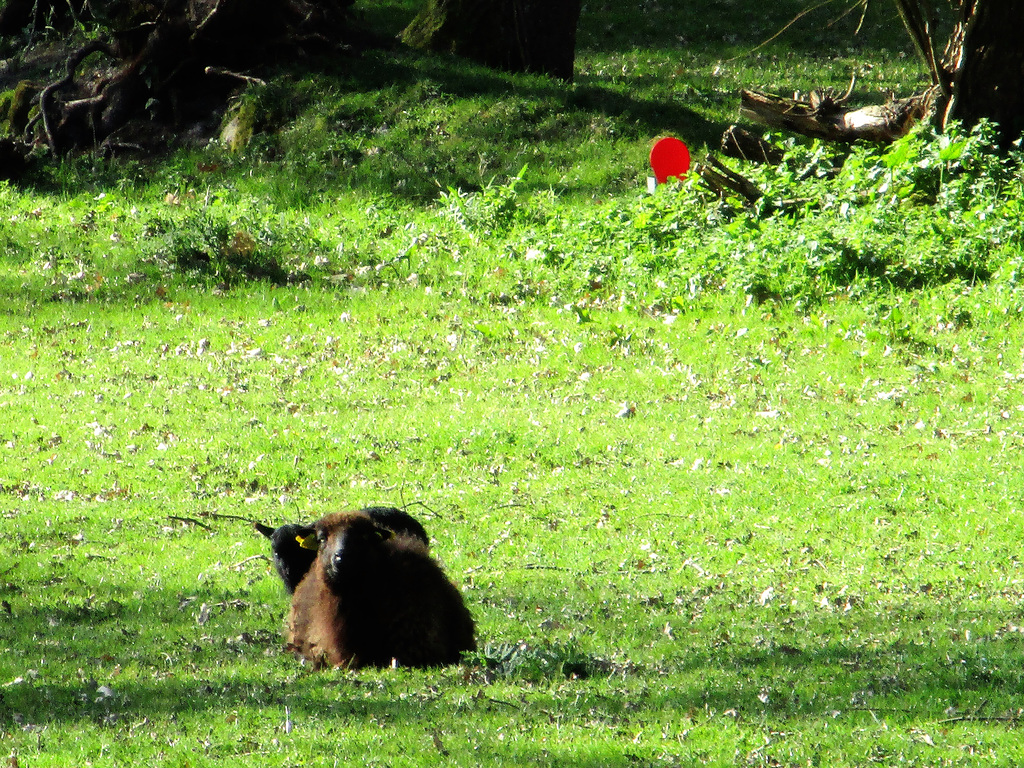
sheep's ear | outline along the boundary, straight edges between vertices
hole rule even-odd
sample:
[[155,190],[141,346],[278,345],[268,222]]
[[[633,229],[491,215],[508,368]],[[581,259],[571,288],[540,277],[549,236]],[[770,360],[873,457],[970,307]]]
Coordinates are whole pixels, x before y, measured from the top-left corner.
[[296,540],[302,548],[315,551],[319,549],[319,540],[315,532],[306,536],[296,536]]

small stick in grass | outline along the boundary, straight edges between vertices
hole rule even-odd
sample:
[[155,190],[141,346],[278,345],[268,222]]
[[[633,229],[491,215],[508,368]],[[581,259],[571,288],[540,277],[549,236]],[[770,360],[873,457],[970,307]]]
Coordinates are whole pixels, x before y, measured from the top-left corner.
[[169,515],[167,519],[195,525],[210,531],[213,530],[211,526],[207,525],[196,519],[192,518]]

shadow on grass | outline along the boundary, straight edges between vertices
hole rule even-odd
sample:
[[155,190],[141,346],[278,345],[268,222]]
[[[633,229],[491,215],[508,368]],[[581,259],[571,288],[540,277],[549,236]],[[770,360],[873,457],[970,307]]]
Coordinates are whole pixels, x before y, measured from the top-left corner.
[[[0,730],[83,720],[110,723],[124,717],[162,719],[229,712],[239,708],[289,708],[294,720],[338,719],[357,722],[394,720],[425,727],[452,715],[452,697],[459,697],[462,713],[572,722],[580,718],[610,723],[658,717],[658,713],[705,718],[728,711],[749,719],[834,718],[867,711],[894,712],[910,721],[942,719],[949,708],[959,711],[988,704],[989,711],[1006,712],[1024,688],[1020,634],[1010,631],[977,638],[950,639],[950,626],[938,609],[934,617],[892,615],[889,628],[933,626],[934,642],[866,642],[878,619],[850,620],[795,639],[799,646],[777,643],[760,649],[739,643],[682,655],[656,669],[595,665],[590,676],[576,681],[557,671],[541,677],[493,676],[477,665],[429,671],[312,672],[282,651],[279,629],[288,599],[282,592],[267,602],[211,589],[183,602],[179,594],[148,592],[141,602],[125,594],[112,598],[77,598],[60,607],[38,608],[19,598],[9,584],[0,593],[15,602],[0,634],[3,663],[0,693]],[[518,690],[514,703],[487,695],[491,683]],[[1013,627],[1016,615],[982,615],[983,625]]]
[[[186,162],[171,156],[142,174],[133,159],[98,162],[86,157],[66,161],[63,167],[40,165],[19,183],[42,194],[90,194],[127,184],[143,189],[164,176],[169,190],[193,183],[199,188],[244,176],[263,178],[261,194],[272,194],[279,203],[299,206],[322,195],[352,193],[393,196],[416,202],[430,202],[443,189],[478,190],[492,179],[515,176],[524,165],[533,165],[521,189],[555,187],[564,194],[597,194],[609,192],[607,174],[635,166],[646,172],[646,155],[624,159],[613,146],[620,141],[646,141],[667,133],[683,133],[694,146],[717,143],[725,124],[711,121],[667,89],[663,99],[591,76],[573,85],[542,76],[510,75],[455,58],[398,49],[367,51],[356,57],[315,59],[279,71],[259,100],[267,125],[244,156],[226,156],[219,161],[223,171],[192,179]],[[580,180],[555,181],[577,163],[600,166],[585,170]],[[303,118],[316,112],[318,126]],[[603,143],[596,155],[591,144],[596,140]]]
[[[655,137],[661,132],[686,130],[694,142],[716,142],[724,125],[710,121],[666,92],[663,99],[640,95],[635,90],[594,77],[581,78],[573,85],[546,77],[508,75],[450,57],[426,55],[405,51],[381,55],[357,72],[347,71],[353,90],[371,91],[385,88],[397,82],[412,83],[434,82],[447,97],[470,98],[484,96],[496,102],[511,97],[548,105],[548,110],[569,113],[580,112],[591,116],[612,115],[631,123],[631,135]],[[503,137],[497,132],[492,138],[497,141]]]
[[[706,114],[733,114],[734,95],[684,69],[696,56],[701,66],[748,52],[778,32],[807,7],[797,0],[769,6],[745,2],[710,3],[698,9],[679,0],[622,7],[615,2],[588,6],[579,22],[578,56],[628,54],[632,63],[609,63],[610,72],[580,72],[575,86],[545,77],[508,75],[454,57],[426,55],[403,47],[286,63],[272,81],[306,82],[295,89],[284,88],[265,129],[246,158],[223,160],[235,176],[268,176],[263,193],[280,197],[297,206],[320,196],[348,192],[394,195],[418,202],[433,200],[446,187],[475,190],[493,179],[515,175],[524,164],[547,165],[547,173],[528,174],[522,189],[553,187],[567,195],[600,195],[632,185],[647,169],[642,143],[668,133],[683,135],[692,146],[716,146],[728,121],[709,119]],[[893,49],[910,50],[904,31],[893,19],[894,8],[866,7],[866,24],[860,24],[860,14],[829,8],[803,18],[771,45],[775,55],[797,52],[803,57],[847,55],[854,45],[867,60]],[[168,191],[188,183],[187,173],[157,164],[129,181],[118,176],[133,174],[128,165],[81,160],[78,170],[42,169],[23,181],[43,193],[96,191],[123,183],[145,185],[166,175]],[[417,4],[398,0],[363,9],[367,25],[392,35],[417,11]],[[445,136],[452,113],[440,109],[434,123],[423,105],[470,100],[454,110],[475,109],[477,120],[459,116],[452,136]],[[279,141],[303,109],[324,123],[308,134],[295,133],[290,148]],[[315,103],[324,93],[370,99],[363,114],[348,114],[353,107]],[[680,53],[679,77],[665,78],[662,67],[643,75],[644,61],[671,62],[677,49]],[[506,100],[510,110],[535,109],[534,116],[482,114]],[[198,189],[218,181],[212,177],[194,181]],[[736,66],[760,67],[755,58]],[[619,141],[631,156],[619,158]]]
[[846,3],[823,3],[812,5],[802,0],[784,0],[770,4],[750,2],[709,2],[699,6],[683,2],[663,2],[647,4],[645,12],[639,5],[595,4],[580,18],[579,47],[583,50],[617,52],[674,45],[683,50],[695,49],[712,57],[724,59],[744,54],[762,46],[773,52],[790,51],[803,54],[832,55],[855,48],[870,50],[911,50],[911,43],[895,8],[884,3],[853,7]]
[[[769,4],[743,0],[736,2],[717,0],[696,5],[686,0],[661,0],[651,3],[594,2],[585,4],[577,29],[577,55],[592,52],[615,53],[671,47],[687,50],[697,48],[717,58],[727,58],[759,45],[778,33],[778,47],[826,55],[854,46],[911,51],[909,38],[894,6],[883,4],[852,5],[845,3],[810,4],[803,0],[783,0]],[[385,36],[397,36],[419,10],[422,4],[409,0],[376,0],[371,4],[359,4],[357,14],[365,26]]]

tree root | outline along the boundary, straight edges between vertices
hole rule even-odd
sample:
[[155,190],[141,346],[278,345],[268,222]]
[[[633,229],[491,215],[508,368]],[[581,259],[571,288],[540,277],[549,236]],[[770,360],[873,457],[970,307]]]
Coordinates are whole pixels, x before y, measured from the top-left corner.
[[[89,41],[68,54],[61,74],[39,92],[37,113],[25,129],[26,145],[13,141],[4,151],[23,151],[26,159],[33,145],[47,147],[53,156],[88,150],[158,150],[180,136],[212,136],[230,97],[242,88],[266,84],[249,70],[264,66],[277,55],[292,57],[310,52],[335,50],[363,42],[363,37],[351,27],[348,10],[354,0],[151,0],[137,3],[131,0],[131,23],[122,27],[112,26],[109,39]],[[100,63],[86,62],[93,53],[103,53],[107,58]],[[23,18],[12,11],[3,17],[12,23]],[[56,0],[36,0],[50,7]],[[23,15],[25,8],[10,6]]]
[[[60,154],[62,146],[58,143],[56,122],[57,116],[52,103],[55,93],[68,87],[73,84],[77,69],[84,59],[95,52],[102,52],[112,57],[116,56],[111,46],[103,41],[91,41],[71,54],[67,61],[66,74],[60,79],[43,88],[39,96],[40,115],[47,144],[53,154]],[[92,116],[93,108],[101,101],[98,97],[67,102],[64,106],[64,112],[68,114],[84,111]]]

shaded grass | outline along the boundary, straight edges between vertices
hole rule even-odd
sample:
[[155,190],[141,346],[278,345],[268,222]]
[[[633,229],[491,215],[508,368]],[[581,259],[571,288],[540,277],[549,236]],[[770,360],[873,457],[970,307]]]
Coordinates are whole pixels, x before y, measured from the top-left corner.
[[[270,86],[242,95],[257,102],[261,131],[243,156],[181,158],[171,169],[141,165],[134,173],[119,165],[108,174],[105,163],[89,160],[67,165],[53,177],[45,169],[36,181],[45,188],[96,190],[156,183],[168,191],[229,183],[236,188],[293,207],[304,207],[325,195],[395,195],[422,203],[450,187],[472,190],[515,176],[525,164],[531,168],[526,187],[588,197],[626,192],[644,183],[650,142],[662,133],[680,135],[697,150],[717,146],[723,129],[737,120],[738,90],[743,87],[788,93],[828,87],[844,92],[856,75],[858,101],[881,102],[892,92],[904,95],[928,85],[892,7],[881,3],[853,10],[833,3],[793,21],[804,8],[799,1],[752,9],[726,2],[705,4],[698,10],[672,2],[623,7],[613,3],[589,4],[581,16],[575,84],[562,84],[545,78],[497,74],[449,57],[422,55],[398,48],[306,62],[270,73]],[[366,3],[366,23],[389,34],[402,27],[417,9],[409,4]]]

